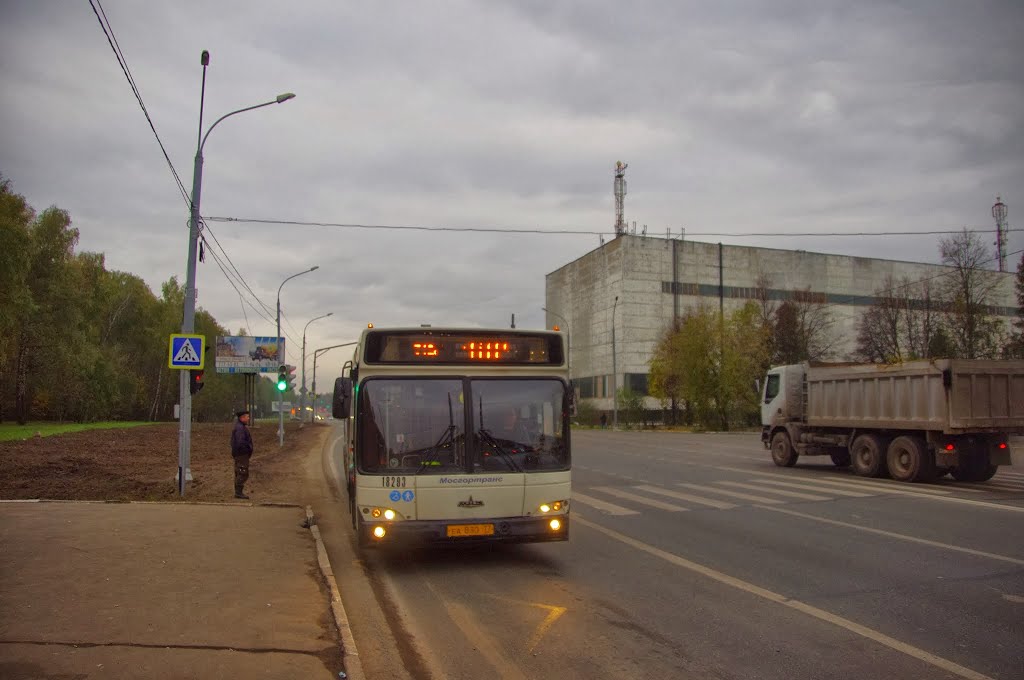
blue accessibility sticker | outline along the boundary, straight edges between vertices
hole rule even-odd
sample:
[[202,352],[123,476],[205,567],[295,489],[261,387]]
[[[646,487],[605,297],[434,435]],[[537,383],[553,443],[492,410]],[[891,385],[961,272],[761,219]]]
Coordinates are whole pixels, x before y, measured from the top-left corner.
[[406,490],[402,495],[402,500],[408,502],[412,501],[414,498],[414,492],[410,490]]
[[401,500],[402,496],[401,492],[396,490],[390,493],[389,497],[392,502],[397,502]]

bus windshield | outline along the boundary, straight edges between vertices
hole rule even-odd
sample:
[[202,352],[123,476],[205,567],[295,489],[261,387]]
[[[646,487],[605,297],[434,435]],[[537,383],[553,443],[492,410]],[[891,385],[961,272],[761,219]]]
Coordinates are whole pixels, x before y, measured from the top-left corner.
[[523,472],[566,470],[569,466],[564,382],[557,379],[530,379],[384,378],[369,378],[360,386],[358,404],[357,458],[360,471],[369,473],[442,474],[500,471]]

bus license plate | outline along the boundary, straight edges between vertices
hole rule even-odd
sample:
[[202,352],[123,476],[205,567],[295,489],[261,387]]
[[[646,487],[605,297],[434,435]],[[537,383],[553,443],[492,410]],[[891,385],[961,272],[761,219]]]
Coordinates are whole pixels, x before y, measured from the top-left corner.
[[494,524],[464,524],[462,525],[447,525],[447,537],[484,536],[489,536],[494,535]]

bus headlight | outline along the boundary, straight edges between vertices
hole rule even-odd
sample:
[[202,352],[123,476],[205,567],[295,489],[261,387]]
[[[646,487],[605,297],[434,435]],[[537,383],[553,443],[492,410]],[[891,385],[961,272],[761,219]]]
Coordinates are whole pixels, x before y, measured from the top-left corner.
[[552,531],[557,531],[561,528],[561,524],[560,520],[556,519],[550,519],[549,525]]
[[395,519],[396,515],[395,511],[389,508],[390,509],[385,509],[383,514],[385,519],[390,521]]
[[552,502],[542,503],[538,508],[541,514],[546,514],[553,511],[558,512],[568,507],[568,500],[558,500]]
[[373,530],[374,537],[378,539],[382,539],[386,534],[386,529],[382,526],[376,526]]
[[548,513],[551,509],[551,507],[547,504],[542,504],[539,509],[543,513]]

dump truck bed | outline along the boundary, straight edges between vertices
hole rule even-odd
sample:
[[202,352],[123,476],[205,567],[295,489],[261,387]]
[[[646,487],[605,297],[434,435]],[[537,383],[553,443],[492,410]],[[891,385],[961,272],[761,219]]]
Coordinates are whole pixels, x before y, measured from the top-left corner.
[[942,431],[947,434],[994,431],[1024,434],[1024,361],[945,360],[917,361],[896,365],[809,366],[806,375],[806,421],[809,426],[830,427]]

